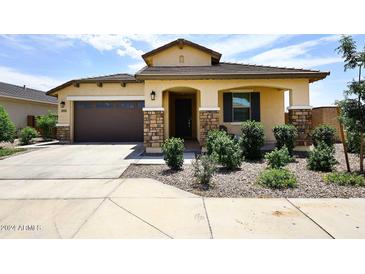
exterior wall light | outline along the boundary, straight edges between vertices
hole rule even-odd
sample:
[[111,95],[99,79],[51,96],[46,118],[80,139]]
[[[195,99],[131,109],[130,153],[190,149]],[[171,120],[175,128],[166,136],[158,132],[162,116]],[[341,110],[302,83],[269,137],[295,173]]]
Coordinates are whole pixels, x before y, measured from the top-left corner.
[[65,107],[65,102],[63,101],[60,102],[60,107],[63,108]]
[[151,100],[155,100],[156,93],[154,92],[156,91],[152,91],[150,94]]

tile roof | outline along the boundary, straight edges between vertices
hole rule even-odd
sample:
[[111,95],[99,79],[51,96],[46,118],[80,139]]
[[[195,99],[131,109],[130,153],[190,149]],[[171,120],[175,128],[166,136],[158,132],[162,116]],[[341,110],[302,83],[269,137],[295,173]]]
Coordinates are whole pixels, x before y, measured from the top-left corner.
[[50,95],[55,92],[66,87],[76,83],[95,83],[99,82],[106,83],[135,83],[140,82],[140,81],[136,79],[133,75],[125,73],[118,73],[120,74],[115,74],[100,76],[84,78],[76,79],[71,80],[67,82],[48,91],[47,94]]
[[218,64],[210,66],[147,66],[136,73],[136,78],[141,80],[154,79],[241,79],[239,78],[247,79],[270,78],[307,78],[313,81],[322,79],[329,75],[329,72],[323,72],[316,70],[299,69],[282,67],[263,66],[247,64],[229,63],[222,62]]
[[22,86],[13,85],[8,83],[0,82],[0,96],[9,97],[13,98],[26,100],[43,102],[48,103],[57,104],[57,99],[54,97],[46,95],[46,93],[42,91]]
[[77,79],[75,81],[85,82],[88,81],[122,81],[130,81],[135,82],[136,80],[134,76],[130,74],[124,73],[118,73],[120,74],[115,74],[100,76],[92,77]]

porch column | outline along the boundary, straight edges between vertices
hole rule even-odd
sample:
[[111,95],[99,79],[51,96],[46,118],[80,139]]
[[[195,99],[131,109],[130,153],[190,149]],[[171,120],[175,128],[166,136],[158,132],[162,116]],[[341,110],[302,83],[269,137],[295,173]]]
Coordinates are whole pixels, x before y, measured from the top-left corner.
[[143,108],[144,114],[144,146],[147,153],[160,153],[162,144],[164,140],[164,108],[151,107],[153,108]]
[[71,136],[70,125],[68,124],[56,124],[56,135],[57,141],[58,139],[60,143],[70,143],[71,141]]
[[[73,102],[69,101],[66,96],[62,95],[60,95],[58,99],[58,121],[56,125],[56,137],[59,142],[64,144],[71,143],[73,140],[72,132],[73,116]],[[61,102],[64,102],[63,106],[61,106]]]
[[309,89],[304,89],[302,90],[290,90],[289,96],[290,106],[288,107],[289,117],[289,124],[293,124],[297,128],[298,132],[298,137],[296,141],[296,150],[307,150],[312,143],[310,134],[312,129],[312,108],[309,104]]
[[205,146],[207,137],[209,131],[219,129],[219,112],[220,110],[218,102],[218,90],[213,86],[208,86],[204,88],[206,89],[200,91],[200,96],[199,119],[199,142],[201,146]]
[[202,107],[200,108],[199,109],[199,129],[200,137],[199,141],[200,145],[205,146],[207,137],[209,131],[219,129],[219,107]]

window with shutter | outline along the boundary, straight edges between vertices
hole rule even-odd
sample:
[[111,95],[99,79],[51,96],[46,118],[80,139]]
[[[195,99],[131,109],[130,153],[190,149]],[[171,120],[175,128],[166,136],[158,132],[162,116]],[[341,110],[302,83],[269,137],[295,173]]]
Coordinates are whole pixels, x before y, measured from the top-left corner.
[[251,120],[260,121],[260,92],[247,92],[233,91],[231,92],[225,92],[223,95],[223,110],[224,122],[242,122],[247,120]]

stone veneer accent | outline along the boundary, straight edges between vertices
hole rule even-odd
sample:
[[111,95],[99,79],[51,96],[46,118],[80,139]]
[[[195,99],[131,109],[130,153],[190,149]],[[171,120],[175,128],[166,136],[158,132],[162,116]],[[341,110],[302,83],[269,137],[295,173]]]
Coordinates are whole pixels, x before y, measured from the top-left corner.
[[200,129],[199,127],[200,133],[200,144],[205,147],[206,138],[207,140],[207,135],[209,131],[219,129],[219,111],[215,110],[201,110],[200,112],[199,110]]
[[70,126],[57,126],[56,131],[56,136],[58,140],[62,143],[69,143],[71,141],[70,134]]
[[312,129],[312,109],[307,108],[309,109],[289,109],[289,123],[294,125],[297,128],[298,132],[298,137],[296,141],[296,145],[299,146],[310,146],[312,143],[311,136],[310,138],[310,133]]
[[144,111],[144,147],[147,148],[159,148],[161,147],[164,140],[164,112],[162,111]]

